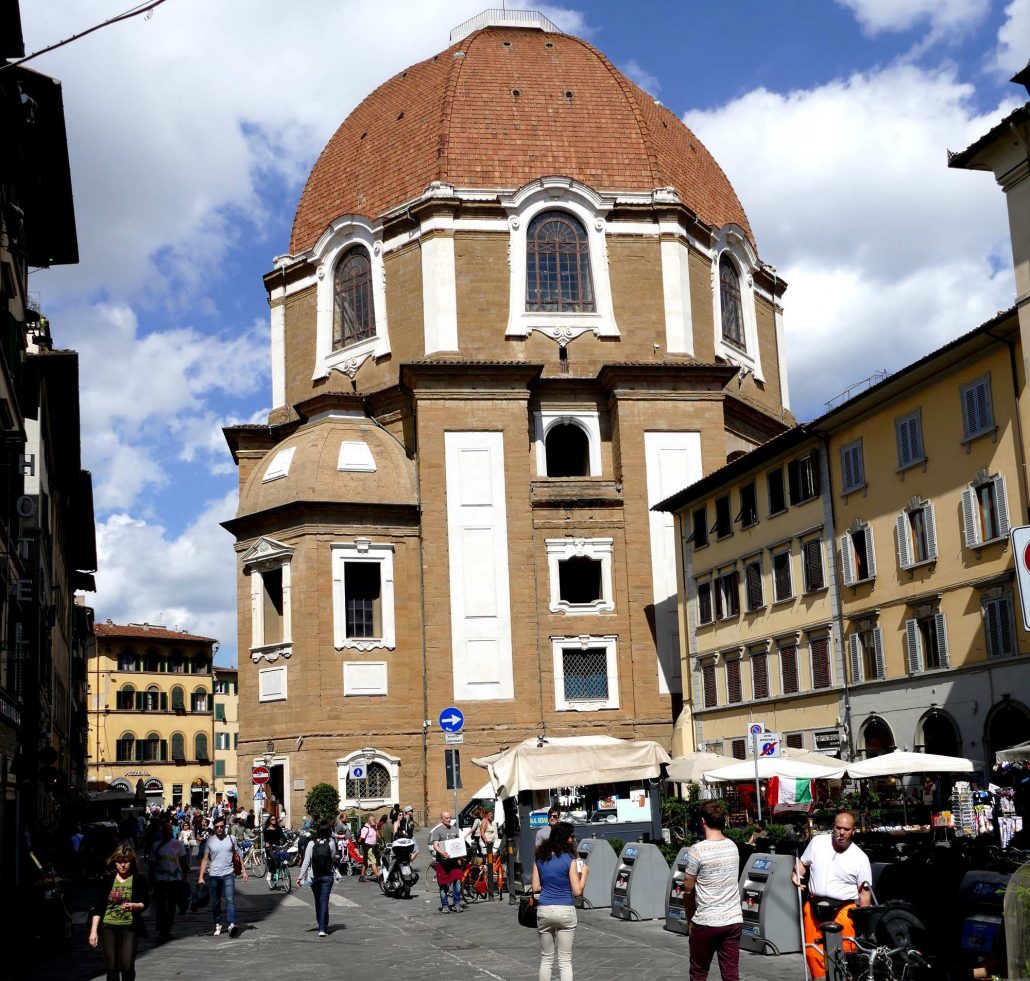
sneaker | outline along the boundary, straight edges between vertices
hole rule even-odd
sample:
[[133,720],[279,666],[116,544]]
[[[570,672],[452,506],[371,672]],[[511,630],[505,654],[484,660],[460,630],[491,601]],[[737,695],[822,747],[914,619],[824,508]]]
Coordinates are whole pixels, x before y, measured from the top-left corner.
[[321,939],[321,937],[326,937],[327,933],[324,931],[319,931],[318,935]]
[[450,912],[450,908],[447,906],[443,906],[441,907],[440,908],[440,913],[446,914]]
[[222,932],[222,926],[220,923],[215,925],[213,936],[220,936]]
[[238,934],[238,929],[235,923],[230,923],[228,929],[228,933],[230,937],[234,937]]

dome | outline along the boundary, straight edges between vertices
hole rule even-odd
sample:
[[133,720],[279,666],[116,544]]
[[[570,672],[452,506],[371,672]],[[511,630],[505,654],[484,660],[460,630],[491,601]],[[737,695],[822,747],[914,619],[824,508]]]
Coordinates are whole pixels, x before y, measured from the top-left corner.
[[421,196],[434,180],[457,187],[515,190],[540,176],[571,177],[600,191],[650,192],[657,188],[674,187],[683,203],[711,226],[739,225],[754,243],[747,217],[727,177],[701,142],[675,115],[622,75],[602,53],[577,37],[539,29],[492,26],[476,31],[441,53],[394,76],[368,96],[341,125],[325,147],[307,181],[294,220],[290,249],[295,255],[311,247],[333,219],[350,213],[374,220],[395,207]]
[[377,506],[416,505],[418,500],[415,467],[396,438],[367,418],[330,415],[308,423],[270,450],[250,475],[242,490],[237,518],[286,505],[309,503],[372,504]]

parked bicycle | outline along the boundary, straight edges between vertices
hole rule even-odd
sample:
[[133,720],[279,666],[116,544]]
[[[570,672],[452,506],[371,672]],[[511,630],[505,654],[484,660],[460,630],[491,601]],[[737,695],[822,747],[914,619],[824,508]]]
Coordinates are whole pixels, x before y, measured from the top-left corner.
[[263,878],[267,869],[265,849],[251,841],[243,840],[239,845],[243,865],[250,875]]

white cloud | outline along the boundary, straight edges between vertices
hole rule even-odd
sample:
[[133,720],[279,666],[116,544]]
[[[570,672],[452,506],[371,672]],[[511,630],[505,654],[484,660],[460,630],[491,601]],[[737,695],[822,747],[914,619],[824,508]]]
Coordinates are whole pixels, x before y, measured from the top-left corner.
[[[810,90],[779,94],[759,89],[713,111],[690,113],[685,120],[709,146],[742,197],[764,259],[773,263],[790,285],[785,298],[788,359],[793,407],[804,418],[821,412],[824,401],[880,368],[896,369],[985,320],[1013,302],[1014,293],[1004,196],[988,176],[947,169],[945,149],[965,147],[998,120],[1005,106],[979,117],[970,109],[971,91],[948,71],[924,71],[912,66],[897,66],[876,73],[854,76]],[[989,258],[1003,271],[991,276]]]
[[872,36],[882,33],[905,31],[926,23],[934,40],[962,33],[975,26],[989,11],[989,0],[837,0],[841,5],[851,10],[866,33]]
[[995,68],[1007,76],[1011,76],[1026,66],[1030,53],[1030,0],[1012,0],[1005,9],[1005,19],[998,33],[998,44],[994,59]]
[[645,91],[656,98],[661,89],[661,85],[658,78],[642,67],[636,59],[631,59],[619,68],[628,78]]

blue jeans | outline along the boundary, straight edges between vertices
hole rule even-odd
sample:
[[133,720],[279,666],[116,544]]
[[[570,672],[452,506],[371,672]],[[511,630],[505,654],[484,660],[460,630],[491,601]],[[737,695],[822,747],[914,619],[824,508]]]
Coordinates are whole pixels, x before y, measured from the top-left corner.
[[448,890],[450,889],[452,897],[452,906],[457,907],[462,903],[461,880],[457,879],[448,886],[439,886],[441,908],[445,908],[448,904]]
[[221,903],[223,893],[225,897],[226,913],[229,924],[236,924],[236,912],[234,899],[235,895],[235,876],[231,873],[224,876],[207,875],[207,880],[210,892],[210,902],[214,923],[219,925],[221,914]]
[[317,875],[313,877],[311,885],[315,903],[318,928],[320,932],[328,932],[328,913],[329,899],[334,881],[334,877],[331,873],[327,875]]

